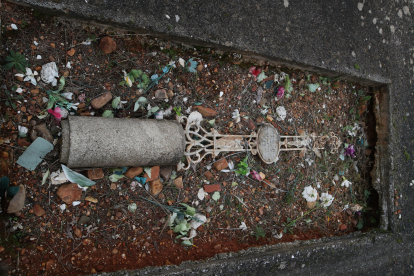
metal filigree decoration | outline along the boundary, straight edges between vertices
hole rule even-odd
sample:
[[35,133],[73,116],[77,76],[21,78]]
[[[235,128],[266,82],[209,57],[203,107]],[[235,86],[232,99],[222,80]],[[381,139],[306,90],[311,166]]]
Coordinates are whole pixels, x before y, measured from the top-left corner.
[[177,170],[183,169],[187,170],[191,164],[198,164],[205,156],[210,155],[214,158],[222,152],[234,152],[243,151],[250,152],[254,155],[258,154],[264,163],[270,164],[278,160],[279,151],[287,151],[330,148],[332,153],[340,147],[341,143],[338,137],[331,133],[325,136],[317,136],[313,133],[305,136],[280,136],[276,128],[269,124],[265,124],[259,129],[258,133],[253,132],[249,135],[224,135],[220,134],[214,129],[209,132],[203,128],[200,124],[203,119],[201,114],[195,111],[188,116],[177,116],[177,121],[184,126],[184,133],[186,137],[186,146],[185,153],[187,164],[179,163]]

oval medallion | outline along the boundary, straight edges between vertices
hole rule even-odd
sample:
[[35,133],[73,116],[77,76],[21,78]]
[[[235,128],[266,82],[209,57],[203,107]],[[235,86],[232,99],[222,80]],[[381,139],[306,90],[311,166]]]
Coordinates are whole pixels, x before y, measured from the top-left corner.
[[257,146],[259,155],[263,162],[267,164],[272,164],[270,163],[276,162],[279,152],[279,148],[280,138],[279,134],[276,128],[269,124],[265,124],[258,130]]

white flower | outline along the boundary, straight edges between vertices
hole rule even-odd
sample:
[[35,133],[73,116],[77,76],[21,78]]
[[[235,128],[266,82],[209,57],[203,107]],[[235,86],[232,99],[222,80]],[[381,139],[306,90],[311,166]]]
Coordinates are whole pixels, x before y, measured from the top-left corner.
[[192,111],[194,112],[191,112],[187,120],[189,125],[192,124],[197,124],[203,120],[202,114],[197,111]]
[[26,68],[26,70],[25,75],[18,73],[20,74],[15,74],[15,76],[24,78],[23,82],[24,81],[32,81],[30,82],[34,85],[38,85],[37,84],[35,77],[36,75],[37,77],[38,73],[37,71],[31,72],[33,71],[29,68]]
[[36,47],[39,43],[36,41],[33,42]]
[[69,108],[71,108],[75,110],[79,109],[78,108],[79,103],[74,103],[76,104],[71,103]]
[[22,137],[26,137],[26,135],[28,131],[28,129],[26,127],[18,125],[20,126],[18,126],[19,136]]
[[247,229],[247,227],[244,221],[240,224],[239,229],[243,230],[243,231]]
[[278,106],[276,110],[277,116],[277,120],[280,121],[284,121],[285,117],[286,119],[286,114],[287,114],[286,110],[283,106],[279,106],[279,108]]
[[317,200],[318,194],[317,190],[311,186],[306,186],[302,194],[305,199],[309,202],[313,202]]
[[360,129],[359,124],[357,123],[355,123],[353,128],[351,129],[353,130],[348,130],[349,137],[350,136],[357,136],[357,134]]
[[72,206],[76,206],[80,204],[82,202],[78,201],[74,201],[72,204]]
[[17,88],[15,92],[20,94],[21,93],[23,92],[23,89],[19,87],[20,88]]
[[344,177],[344,180],[341,184],[341,186],[345,186],[346,188],[350,187],[348,186],[352,184],[352,183],[346,179]]
[[208,193],[206,192],[205,191],[203,188],[200,188],[198,192],[198,198],[201,200],[203,200]]
[[185,67],[185,63],[184,59],[180,58],[179,59],[179,64],[183,67]]
[[238,123],[240,122],[240,114],[238,109],[234,109],[236,110],[232,113],[233,117],[231,118],[235,119],[235,122]]
[[55,62],[52,62],[42,65],[41,76],[42,81],[48,84],[51,83],[53,87],[57,85],[57,79],[55,79],[59,76],[57,67]]
[[323,207],[327,207],[331,205],[334,199],[333,196],[327,193],[321,193],[321,198],[320,196],[321,204]]
[[125,70],[123,70],[124,75],[124,79],[128,87],[132,87],[132,82],[130,78],[127,74]]
[[71,92],[67,92],[60,94],[67,99],[70,100],[72,100],[73,93]]

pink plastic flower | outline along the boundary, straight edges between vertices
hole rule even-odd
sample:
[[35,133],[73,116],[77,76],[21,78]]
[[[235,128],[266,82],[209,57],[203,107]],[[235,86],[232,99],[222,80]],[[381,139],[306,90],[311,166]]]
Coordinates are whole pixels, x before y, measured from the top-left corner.
[[257,171],[252,170],[250,173],[254,179],[261,181],[262,180],[259,174],[260,173],[255,172]]
[[278,89],[278,93],[277,91],[276,97],[280,99],[281,98],[283,97],[285,90],[284,91],[284,86],[279,86]]
[[78,98],[80,102],[84,102],[85,100],[85,93],[81,93]]
[[249,73],[253,75],[254,80],[256,80],[258,75],[261,73],[262,69],[259,67],[257,68],[253,66],[253,68],[252,66],[249,70]]
[[54,110],[50,109],[48,109],[48,112],[54,116],[55,116],[56,120],[59,121],[61,120],[62,116],[62,112],[60,107],[55,107],[55,109]]

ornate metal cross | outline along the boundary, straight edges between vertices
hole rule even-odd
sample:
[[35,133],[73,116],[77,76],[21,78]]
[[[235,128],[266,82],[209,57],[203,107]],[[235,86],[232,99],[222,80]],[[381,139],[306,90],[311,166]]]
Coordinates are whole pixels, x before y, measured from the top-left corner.
[[188,116],[177,116],[178,122],[184,125],[184,133],[186,137],[186,144],[185,153],[187,164],[180,163],[177,168],[187,170],[191,164],[196,164],[209,154],[214,158],[221,152],[234,152],[243,151],[250,152],[254,155],[258,154],[261,159],[264,163],[269,164],[276,162],[281,151],[300,151],[310,149],[310,150],[330,148],[331,153],[335,151],[340,147],[341,143],[340,139],[332,132],[324,136],[317,136],[313,134],[302,136],[280,136],[278,130],[270,124],[263,124],[259,129],[257,133],[253,132],[249,135],[226,135],[220,134],[213,128],[210,133],[200,125],[202,118],[198,112],[194,112]]

